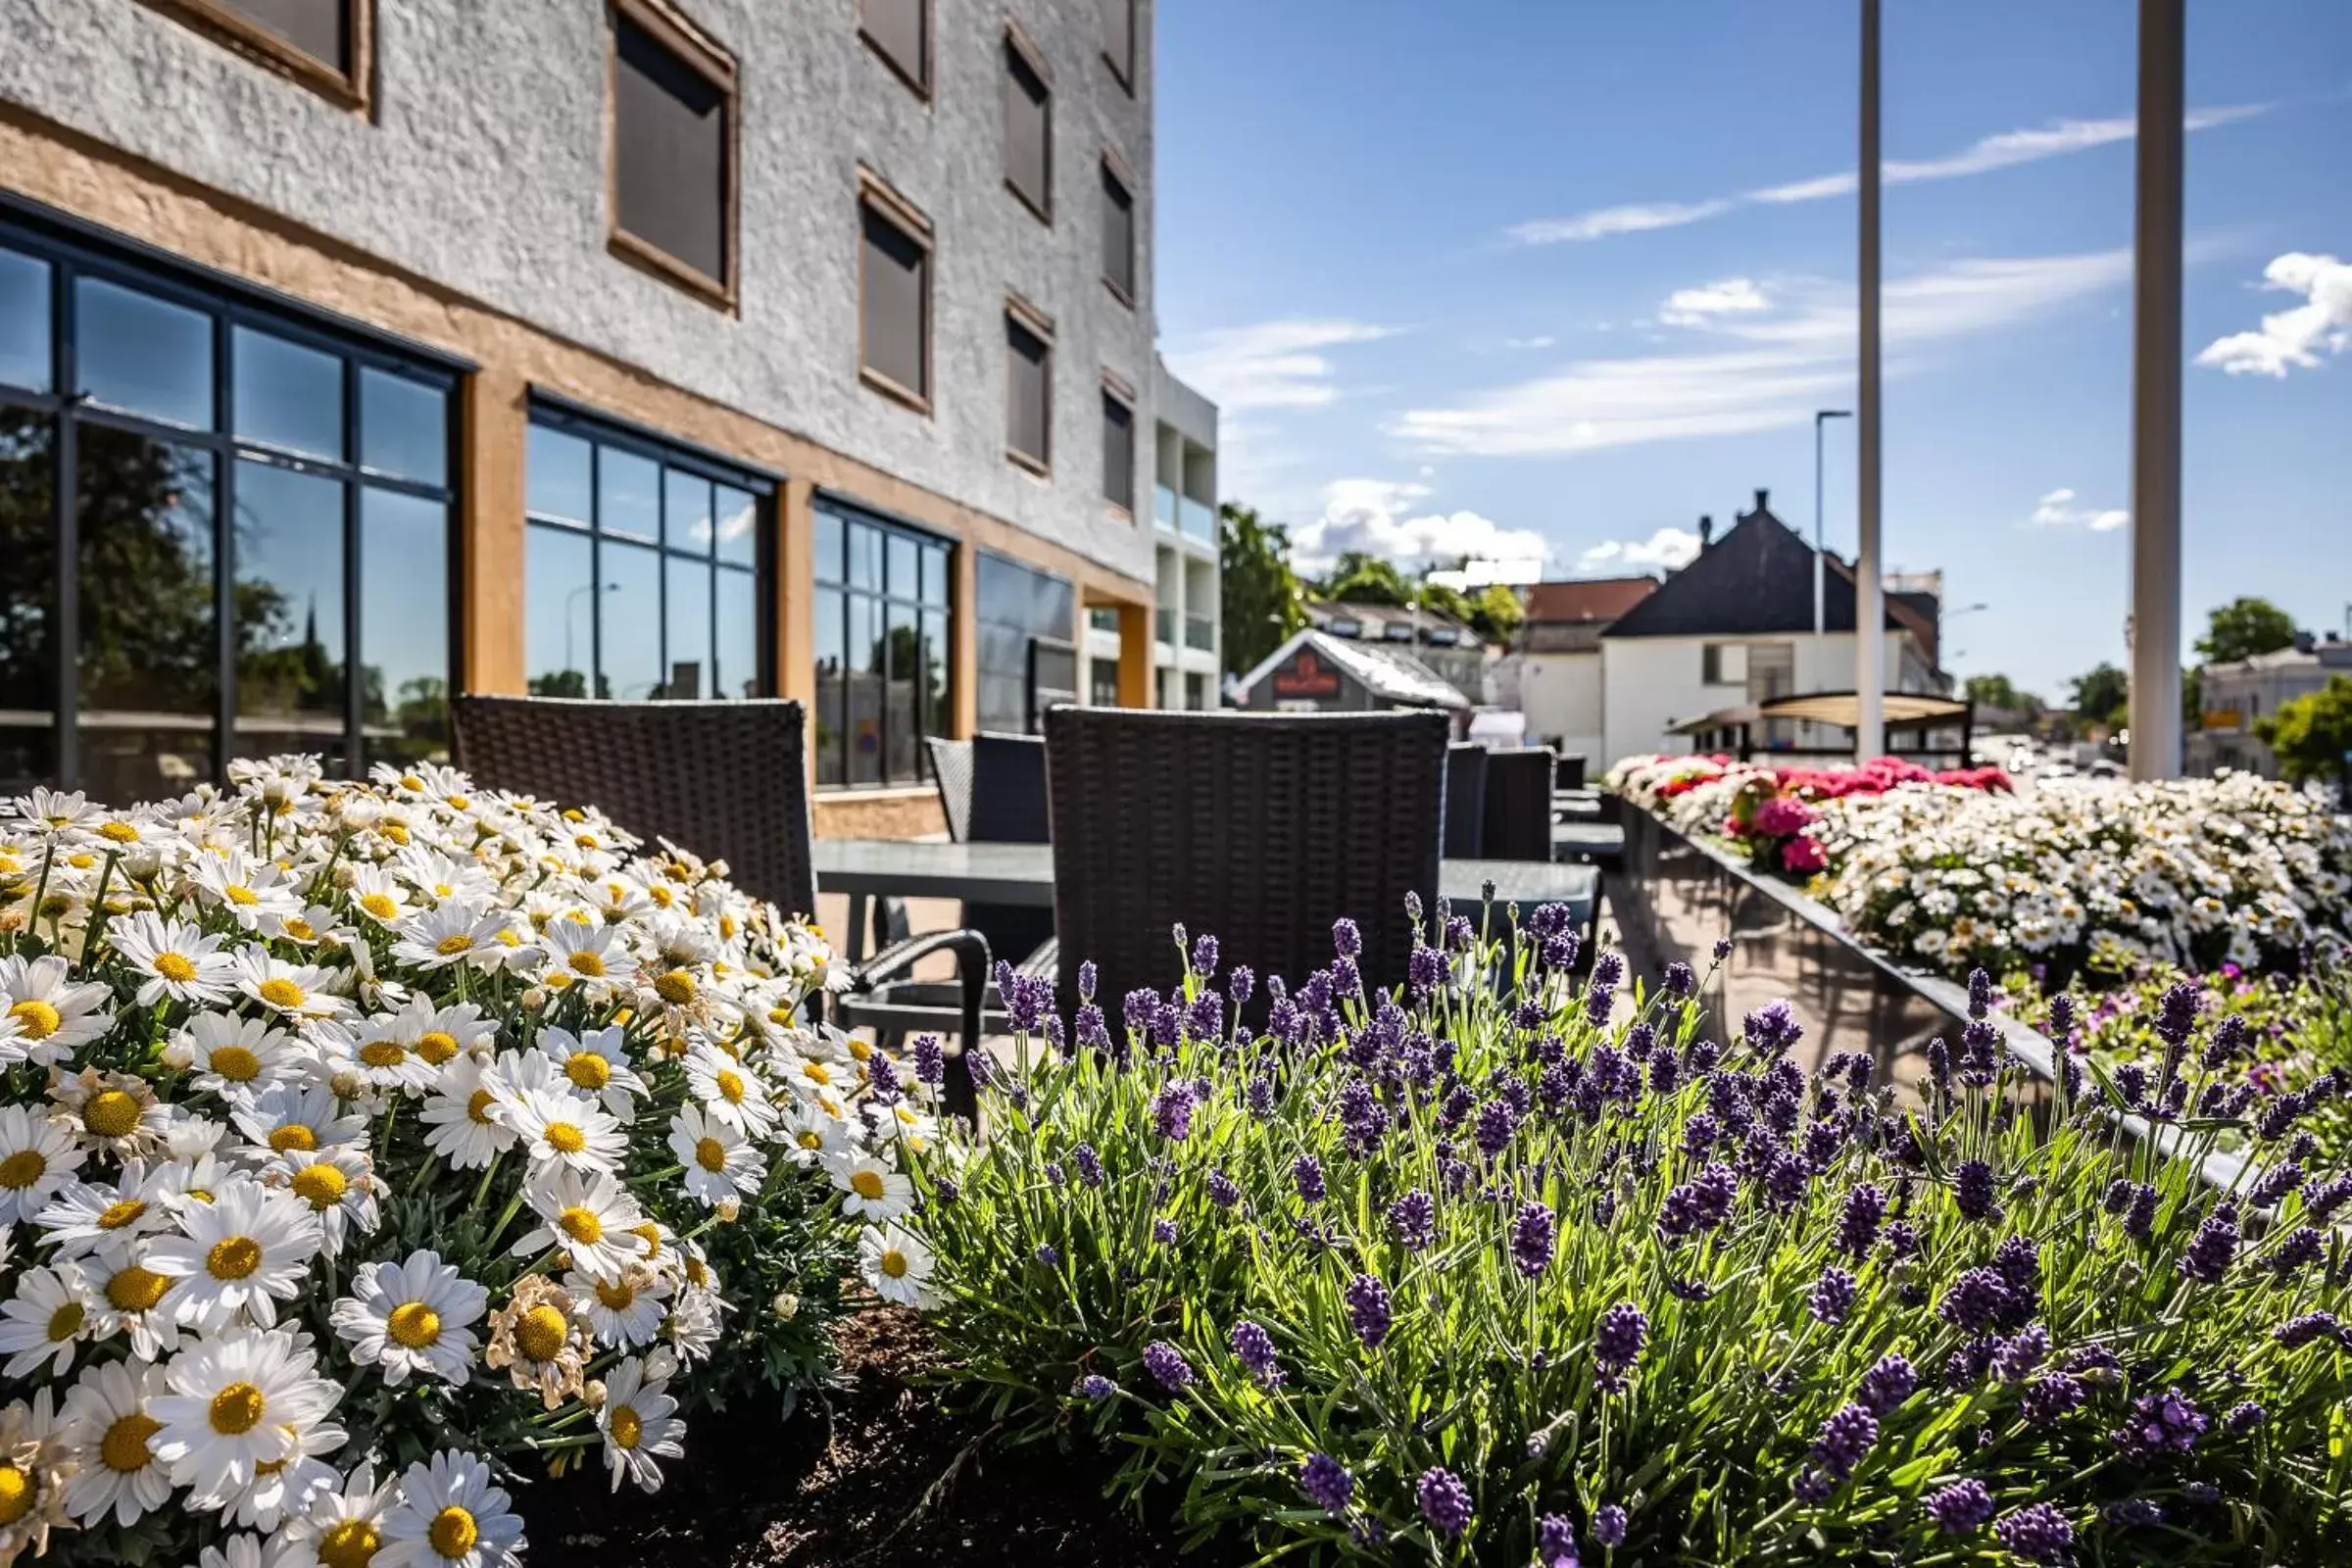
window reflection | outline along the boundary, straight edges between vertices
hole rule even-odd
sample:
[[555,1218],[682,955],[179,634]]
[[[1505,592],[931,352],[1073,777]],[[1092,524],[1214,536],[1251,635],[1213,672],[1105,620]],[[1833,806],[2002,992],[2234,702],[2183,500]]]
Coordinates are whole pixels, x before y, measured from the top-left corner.
[[945,657],[949,557],[946,547],[908,530],[824,504],[815,512],[815,651],[817,781],[821,785],[916,783],[930,774],[925,737],[949,731]]
[[367,762],[405,762],[447,758],[450,657],[448,568],[448,506],[441,502],[370,486],[363,492],[361,529],[362,644],[367,656],[362,667],[362,721]]
[[368,368],[361,370],[362,464],[371,471],[437,487],[447,482],[449,444],[446,393],[390,371]]
[[665,602],[666,620],[662,629],[668,656],[666,689],[659,694],[681,701],[719,695],[710,688],[710,650],[712,642],[711,574],[693,564],[673,558],[668,564]]
[[714,641],[714,664],[708,695],[725,698],[746,698],[760,696],[759,663],[760,623],[758,579],[748,571],[722,571],[716,574],[716,621]]
[[667,677],[662,652],[661,557],[656,550],[607,539],[601,543],[601,569],[605,584],[598,597],[598,697],[622,701],[644,701],[664,696]]
[[82,277],[76,285],[76,364],[81,392],[96,404],[193,428],[210,428],[214,422],[213,374],[214,321],[206,315],[99,278]]
[[525,659],[528,689],[534,695],[575,698],[589,697],[587,672],[594,661],[595,606],[590,602],[595,593],[591,540],[584,534],[536,524],[527,530],[525,576]]
[[817,759],[816,773],[819,785],[838,785],[846,782],[844,741],[846,727],[845,595],[819,587],[814,604],[814,641],[816,704],[814,738]]
[[339,358],[240,325],[232,332],[232,427],[240,438],[297,453],[332,459],[342,459],[345,450],[343,411],[344,364]]
[[45,393],[50,389],[52,371],[51,269],[45,261],[0,249],[0,383]]
[[232,526],[237,660],[235,752],[247,756],[318,751],[334,774],[344,771],[346,715],[343,514],[345,486],[334,480],[244,460],[238,463]]
[[54,712],[56,670],[53,647],[56,563],[53,524],[56,489],[54,422],[47,415],[24,408],[0,406],[0,794],[19,794],[55,775]]

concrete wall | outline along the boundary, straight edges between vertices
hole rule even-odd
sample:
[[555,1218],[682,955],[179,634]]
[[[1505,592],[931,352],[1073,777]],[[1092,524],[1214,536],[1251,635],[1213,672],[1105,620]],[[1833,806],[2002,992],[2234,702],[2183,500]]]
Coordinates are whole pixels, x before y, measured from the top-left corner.
[[[1748,701],[1745,685],[1709,685],[1702,682],[1704,649],[1708,644],[1741,639],[1603,637],[1600,686],[1605,721],[1602,744],[1592,760],[1596,769],[1627,756],[1647,753],[1680,754],[1690,750],[1689,739],[1664,733],[1671,722],[1743,705]],[[1809,633],[1786,638],[1761,638],[1753,641],[1793,643],[1795,691],[1853,690],[1855,683],[1855,650],[1853,633],[1833,633],[1817,638]],[[1890,690],[1902,688],[1904,637],[1900,632],[1888,632],[1885,657]],[[1843,745],[1843,731],[1807,725],[1798,740],[1807,745]]]
[[[372,104],[355,113],[248,60],[138,0],[0,0],[0,99],[343,241],[414,274],[955,501],[1054,539],[1129,577],[1150,577],[1149,457],[1139,453],[1139,518],[1116,517],[1102,500],[1100,380],[1107,368],[1139,391],[1138,433],[1152,431],[1152,0],[1139,5],[1137,92],[1130,97],[1102,60],[1098,0],[1016,0],[1004,7],[936,4],[934,92],[926,105],[858,38],[852,0],[688,0],[683,14],[735,57],[741,88],[740,309],[732,315],[613,256],[607,247],[607,26],[605,6],[580,0],[389,0],[376,11]],[[934,225],[934,414],[911,413],[858,384],[857,180],[862,163],[921,209]],[[1002,39],[1010,17],[1046,55],[1054,92],[1054,223],[1049,229],[1005,188],[1002,175]],[[1055,320],[1054,474],[1041,480],[1004,460],[1004,299],[1015,290]],[[1137,174],[1138,308],[1121,306],[1101,281],[1099,160],[1108,147]]]
[[1614,758],[1601,755],[1608,750],[1603,721],[1602,655],[1596,650],[1577,654],[1534,653],[1523,655],[1519,682],[1519,703],[1530,736],[1553,738],[1561,754],[1586,756],[1595,773]]

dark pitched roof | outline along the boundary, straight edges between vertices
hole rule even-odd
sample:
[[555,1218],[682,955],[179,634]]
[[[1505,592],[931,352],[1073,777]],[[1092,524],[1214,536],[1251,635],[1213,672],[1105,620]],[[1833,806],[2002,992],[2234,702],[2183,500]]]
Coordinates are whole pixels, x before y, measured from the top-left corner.
[[1639,576],[1538,582],[1527,588],[1524,619],[1531,624],[1613,622],[1658,588],[1658,579],[1645,575]]
[[[1603,635],[1609,638],[1651,636],[1748,636],[1810,632],[1814,626],[1813,598],[1814,552],[1808,544],[1768,510],[1760,491],[1756,510],[1738,515],[1734,527],[1617,619]],[[1834,568],[1824,573],[1825,627],[1830,632],[1852,631],[1855,625],[1855,593],[1852,575]],[[1917,631],[1904,615],[1888,608],[1886,629]]]

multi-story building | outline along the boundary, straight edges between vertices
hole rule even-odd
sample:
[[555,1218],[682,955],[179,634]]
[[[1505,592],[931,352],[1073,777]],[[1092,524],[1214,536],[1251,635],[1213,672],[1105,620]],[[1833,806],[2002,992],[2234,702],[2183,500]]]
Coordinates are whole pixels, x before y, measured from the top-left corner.
[[925,737],[1027,725],[1043,688],[1068,686],[1086,611],[1108,610],[1118,626],[1113,696],[1151,702],[1159,542],[1151,495],[1161,412],[1153,353],[1152,0],[1014,0],[989,9],[924,0],[654,0],[515,4],[456,0],[0,0],[0,792],[50,779],[132,799],[218,774],[226,756],[302,748],[345,768],[441,751],[451,690],[674,698],[783,694],[810,705],[820,825],[839,831],[906,828],[929,811]]
[[[1216,406],[1174,376],[1155,358],[1152,377],[1156,421],[1153,444],[1154,601],[1152,625],[1152,706],[1172,710],[1211,710],[1221,706],[1221,618]],[[1088,701],[1100,707],[1117,704],[1121,635],[1115,611],[1092,611],[1086,650],[1089,661]]]
[[2256,731],[2257,722],[2290,701],[2324,689],[2334,676],[2352,676],[2352,645],[2331,632],[2322,638],[2300,635],[2292,647],[2240,660],[2203,664],[2199,682],[2200,726],[2187,737],[2187,761],[2190,772],[2211,773],[2227,768],[2277,777],[2278,757]]
[[1657,589],[1658,578],[1636,576],[1541,582],[1528,587],[1518,649],[1502,664],[1516,682],[1517,705],[1524,715],[1528,740],[1552,746],[1564,755],[1584,757],[1596,767],[1606,763],[1606,719],[1603,696],[1601,637],[1611,623]]

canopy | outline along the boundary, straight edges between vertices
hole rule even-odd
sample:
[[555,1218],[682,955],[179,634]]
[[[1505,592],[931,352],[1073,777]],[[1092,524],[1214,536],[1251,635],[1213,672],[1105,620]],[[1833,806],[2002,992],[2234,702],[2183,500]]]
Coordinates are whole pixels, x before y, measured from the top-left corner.
[[[1796,695],[1768,700],[1748,711],[1756,719],[1798,719],[1852,728],[1859,726],[1858,694],[1848,691]],[[1970,715],[1972,705],[1964,699],[1906,692],[1886,692],[1882,698],[1884,722],[1890,726],[1919,727],[1963,721]]]

